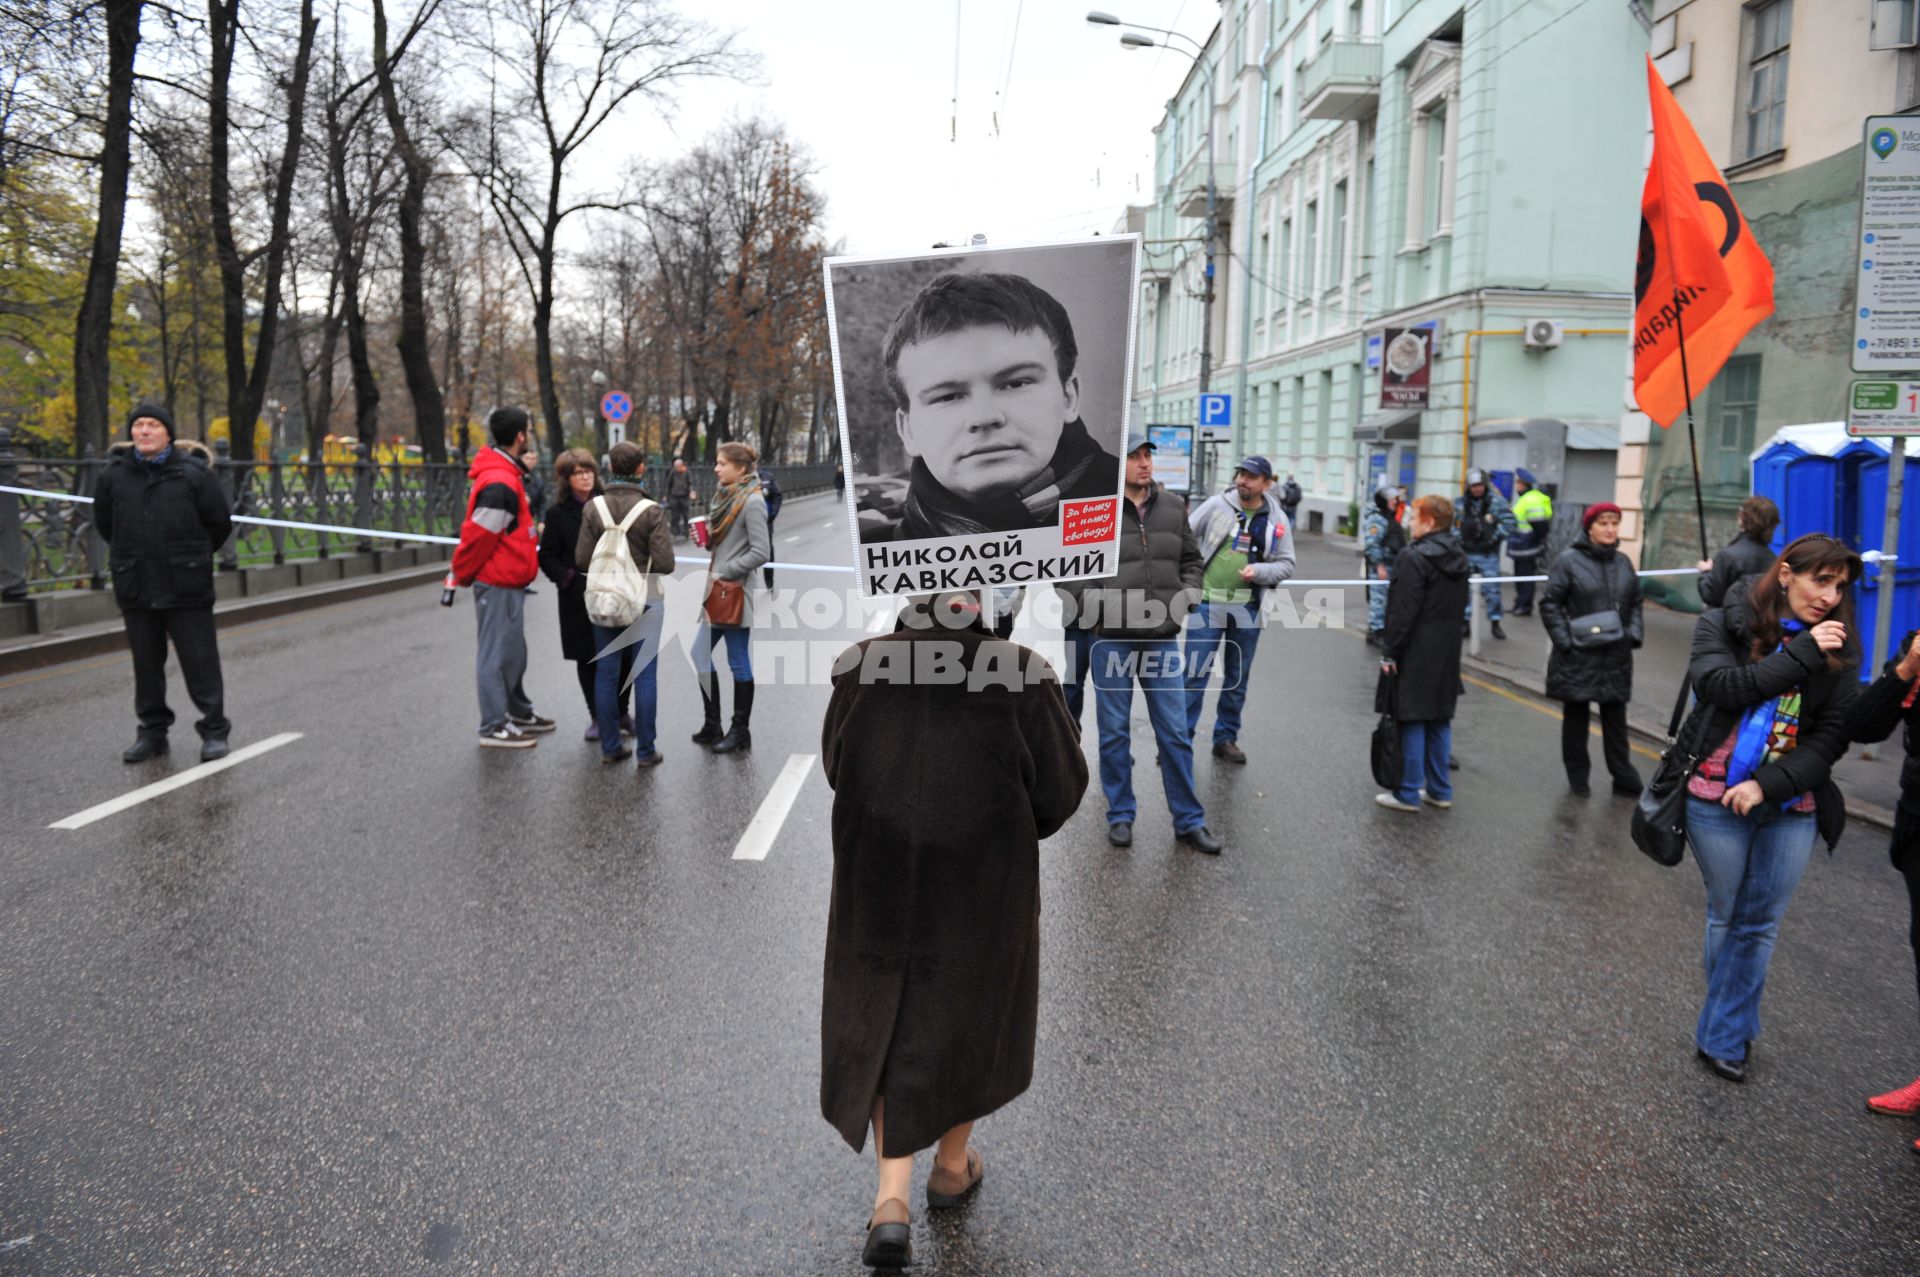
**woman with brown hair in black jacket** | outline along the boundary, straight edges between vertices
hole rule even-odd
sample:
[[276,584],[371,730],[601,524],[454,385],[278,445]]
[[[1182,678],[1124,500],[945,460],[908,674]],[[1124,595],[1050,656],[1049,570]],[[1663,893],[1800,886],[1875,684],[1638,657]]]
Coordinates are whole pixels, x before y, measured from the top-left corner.
[[1590,793],[1589,703],[1599,706],[1604,758],[1616,794],[1636,797],[1644,786],[1631,760],[1625,711],[1632,694],[1633,652],[1643,644],[1642,586],[1631,562],[1618,551],[1622,513],[1612,502],[1598,502],[1585,509],[1582,538],[1555,558],[1538,610],[1551,642],[1546,681],[1547,695],[1563,703],[1561,743],[1563,763],[1572,793],[1584,797]]
[[1817,832],[1833,847],[1845,826],[1845,807],[1829,772],[1847,749],[1848,715],[1857,696],[1858,645],[1852,633],[1851,587],[1861,572],[1861,559],[1839,540],[1819,534],[1798,537],[1749,589],[1701,616],[1694,630],[1689,675],[1698,702],[1678,738],[1699,761],[1687,782],[1686,831],[1706,887],[1707,913],[1703,962],[1708,987],[1696,1030],[1697,1053],[1715,1073],[1732,1082],[1744,1081],[1749,1048],[1760,1032],[1758,1008],[1780,923],[1801,878]]

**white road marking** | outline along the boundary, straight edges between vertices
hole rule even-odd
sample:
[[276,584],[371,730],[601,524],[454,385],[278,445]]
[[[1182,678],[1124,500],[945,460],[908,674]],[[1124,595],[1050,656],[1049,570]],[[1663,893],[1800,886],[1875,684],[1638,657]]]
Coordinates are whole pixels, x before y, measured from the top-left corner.
[[831,528],[835,526],[835,521],[830,520],[823,522],[820,526],[823,528]]
[[76,830],[227,769],[247,760],[301,739],[302,733],[289,731],[234,751],[223,759],[194,766],[165,779],[88,809],[51,825],[53,829]]
[[801,539],[800,535],[795,535],[783,539],[783,543],[788,544],[792,544],[797,542]]
[[761,861],[766,858],[800,790],[806,781],[817,756],[812,754],[791,754],[732,853],[732,859]]

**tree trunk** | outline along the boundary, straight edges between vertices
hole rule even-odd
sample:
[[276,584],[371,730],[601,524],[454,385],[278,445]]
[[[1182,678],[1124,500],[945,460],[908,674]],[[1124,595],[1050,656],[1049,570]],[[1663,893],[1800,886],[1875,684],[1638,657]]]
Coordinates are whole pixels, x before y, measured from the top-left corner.
[[292,189],[297,176],[304,125],[304,103],[317,24],[311,0],[302,0],[298,17],[299,31],[294,64],[288,77],[285,144],[273,180],[269,236],[265,249],[260,318],[251,370],[246,356],[246,262],[238,250],[233,232],[230,166],[230,82],[239,29],[239,0],[209,0],[209,34],[213,52],[208,102],[210,134],[210,198],[215,246],[220,268],[231,454],[237,462],[253,460],[253,427],[266,397],[279,320],[281,281],[289,245]]
[[542,415],[546,421],[549,447],[554,456],[565,449],[565,435],[554,373],[551,329],[554,306],[554,237],[558,222],[550,222],[538,254],[539,288],[533,316],[536,351],[536,370]]
[[415,144],[400,109],[393,75],[400,53],[390,54],[384,0],[374,0],[374,63],[382,105],[406,175],[399,207],[401,263],[400,330],[397,343],[408,391],[414,407],[416,437],[430,463],[446,461],[444,399],[432,366],[425,295],[424,267],[426,252],[421,224],[431,167]]
[[74,356],[74,385],[77,451],[90,445],[103,456],[110,436],[109,405],[110,382],[109,353],[112,319],[130,170],[131,107],[142,0],[105,0],[108,47],[108,73],[97,221],[83,297],[76,321]]

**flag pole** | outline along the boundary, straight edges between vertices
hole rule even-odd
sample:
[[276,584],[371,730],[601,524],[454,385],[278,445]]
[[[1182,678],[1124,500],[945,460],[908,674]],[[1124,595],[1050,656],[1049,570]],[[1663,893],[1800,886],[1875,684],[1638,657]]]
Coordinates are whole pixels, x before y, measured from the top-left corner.
[[1685,401],[1692,476],[1702,560],[1709,559],[1713,556],[1709,550],[1693,409],[1693,398],[1688,367],[1682,318],[1683,306],[1680,289],[1674,291],[1675,309],[1675,327],[1679,347],[1681,371]]

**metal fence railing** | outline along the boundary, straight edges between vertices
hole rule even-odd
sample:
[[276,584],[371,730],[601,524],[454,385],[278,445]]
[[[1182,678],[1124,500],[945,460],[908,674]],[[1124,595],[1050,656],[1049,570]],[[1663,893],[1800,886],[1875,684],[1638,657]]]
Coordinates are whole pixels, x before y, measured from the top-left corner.
[[[443,464],[373,461],[363,444],[353,462],[231,461],[226,440],[217,440],[211,464],[235,514],[343,529],[332,531],[238,524],[217,558],[222,570],[331,557],[404,542],[408,536],[457,537],[464,515],[468,483],[465,459]],[[104,589],[109,583],[107,548],[95,529],[90,503],[46,500],[0,491],[0,600],[17,601],[32,593],[63,589]],[[91,498],[111,457],[49,458],[15,454],[9,429],[0,426],[0,486]],[[833,464],[774,467],[783,494],[792,497],[832,488]],[[690,469],[696,512],[709,500],[715,480],[708,468]],[[664,467],[649,472],[654,486],[664,493]]]

